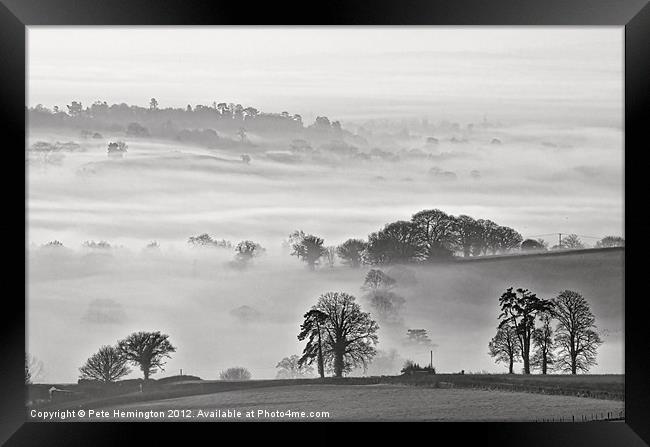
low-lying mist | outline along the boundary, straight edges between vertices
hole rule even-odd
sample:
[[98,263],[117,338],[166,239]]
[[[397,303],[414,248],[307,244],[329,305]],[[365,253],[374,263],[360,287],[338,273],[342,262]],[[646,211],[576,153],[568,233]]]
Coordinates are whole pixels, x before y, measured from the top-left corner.
[[[124,159],[109,159],[106,154],[107,140],[80,141],[76,133],[31,131],[29,141],[77,141],[82,150],[66,152],[53,163],[31,159],[28,165],[28,351],[44,362],[43,382],[74,382],[78,377],[78,367],[103,344],[110,344],[136,330],[159,330],[168,334],[177,351],[159,376],[182,372],[214,380],[224,368],[245,365],[256,378],[275,378],[277,361],[303,350],[296,337],[304,314],[326,291],[345,291],[356,296],[363,309],[375,314],[361,287],[368,268],[352,269],[338,264],[311,272],[281,244],[297,228],[324,238],[326,246],[337,245],[351,237],[363,238],[393,220],[406,219],[421,209],[438,208],[452,214],[467,214],[516,228],[524,237],[561,231],[598,236],[623,233],[622,136],[619,129],[503,127],[476,132],[465,142],[442,138],[436,145],[427,145],[424,136],[400,140],[392,151],[400,160],[384,156],[346,157],[325,152],[320,160],[301,155],[285,159],[268,153],[287,149],[281,143],[256,140],[249,164],[243,163],[239,152],[136,138],[128,141],[128,153]],[[474,263],[430,267],[409,265],[393,272],[398,281],[394,292],[404,299],[394,319],[380,322],[379,347],[382,352],[368,373],[398,373],[404,358],[428,364],[430,348],[405,344],[407,328],[426,328],[433,343],[434,365],[440,371],[506,371],[487,355],[487,344],[496,329],[497,299],[508,286],[528,288],[547,298],[567,288],[581,292],[591,302],[598,326],[609,334],[599,352],[595,373],[622,373],[623,367],[622,258],[589,260]],[[235,243],[249,238],[266,248],[266,253],[245,269],[232,268],[233,249],[189,249],[187,238],[203,233]],[[83,249],[81,243],[89,240],[110,242],[111,249]],[[53,239],[63,242],[64,247],[40,247]],[[144,249],[152,240],[160,243],[160,249]]]
[[[439,372],[476,371],[502,372],[503,367],[495,365],[487,353],[487,343],[495,331],[498,311],[498,297],[509,285],[528,287],[540,296],[550,298],[566,288],[579,291],[588,299],[596,316],[598,327],[607,334],[594,373],[621,373],[623,369],[623,339],[622,254],[618,253],[586,258],[575,255],[563,258],[424,266],[394,266],[383,269],[398,281],[392,292],[404,300],[393,315],[379,313],[361,286],[368,268],[354,269],[339,265],[332,268],[323,266],[313,272],[287,253],[267,254],[256,259],[245,269],[231,267],[232,251],[220,248],[173,250],[169,249],[134,251],[114,249],[74,250],[57,247],[44,247],[30,251],[28,314],[28,351],[44,362],[45,370],[42,380],[61,382],[76,381],[78,366],[101,345],[112,343],[136,330],[160,330],[168,334],[178,349],[162,375],[182,372],[216,380],[220,371],[235,364],[250,368],[254,378],[274,378],[277,362],[284,357],[302,352],[302,345],[296,338],[303,315],[316,301],[318,296],[327,291],[345,291],[356,296],[363,309],[370,312],[380,323],[378,348],[381,352],[366,374],[396,374],[406,357],[427,365],[431,348],[434,352],[434,364]],[[407,343],[406,330],[411,328],[425,328],[429,333],[434,347]]]

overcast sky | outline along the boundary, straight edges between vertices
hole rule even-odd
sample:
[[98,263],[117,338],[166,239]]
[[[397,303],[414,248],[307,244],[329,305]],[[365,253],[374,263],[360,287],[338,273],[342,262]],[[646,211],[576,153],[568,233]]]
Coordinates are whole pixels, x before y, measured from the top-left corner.
[[62,106],[78,99],[86,106],[96,100],[146,105],[151,97],[157,97],[161,107],[231,102],[254,106],[264,111],[299,113],[309,120],[320,114],[343,120],[383,117],[427,116],[434,119],[477,120],[487,114],[495,119],[552,120],[604,125],[620,125],[623,107],[623,27],[273,27],[32,27],[28,28],[28,105]]

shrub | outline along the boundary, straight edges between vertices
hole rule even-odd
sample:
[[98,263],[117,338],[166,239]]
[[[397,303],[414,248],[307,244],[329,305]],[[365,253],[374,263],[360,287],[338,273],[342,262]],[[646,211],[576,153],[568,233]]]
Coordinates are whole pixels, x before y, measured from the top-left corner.
[[434,374],[436,373],[435,368],[429,366],[425,367],[421,367],[418,363],[416,363],[411,360],[406,360],[403,367],[401,371],[402,374],[406,374],[411,375],[415,373],[421,372],[425,372]]

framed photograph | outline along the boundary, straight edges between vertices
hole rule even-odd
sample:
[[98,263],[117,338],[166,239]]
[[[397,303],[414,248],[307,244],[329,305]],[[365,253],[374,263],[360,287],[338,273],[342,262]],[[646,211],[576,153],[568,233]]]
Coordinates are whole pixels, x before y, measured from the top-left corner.
[[213,436],[215,428],[241,434],[247,423],[317,430],[313,423],[364,422],[367,430],[380,435],[404,421],[427,440],[449,437],[466,444],[472,430],[500,445],[647,445],[650,441],[648,363],[643,294],[631,292],[629,224],[642,221],[626,194],[643,189],[643,165],[628,156],[643,152],[650,85],[650,7],[642,0],[553,2],[509,1],[330,3],[308,13],[305,4],[261,5],[168,1],[129,3],[1,0],[2,119],[12,172],[23,166],[15,146],[24,145],[24,197],[14,193],[21,174],[6,185],[17,201],[9,216],[24,215],[24,297],[5,324],[1,440],[9,445],[94,445],[97,439],[114,444],[120,436],[178,431]]

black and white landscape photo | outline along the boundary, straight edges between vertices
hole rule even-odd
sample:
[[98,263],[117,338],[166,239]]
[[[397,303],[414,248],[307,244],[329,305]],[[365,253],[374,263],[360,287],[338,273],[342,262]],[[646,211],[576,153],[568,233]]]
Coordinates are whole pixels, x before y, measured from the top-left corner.
[[624,260],[623,27],[92,27],[28,26],[27,35],[26,247],[27,267],[25,374],[28,421],[193,421],[197,422],[308,421],[561,421],[624,420]]

